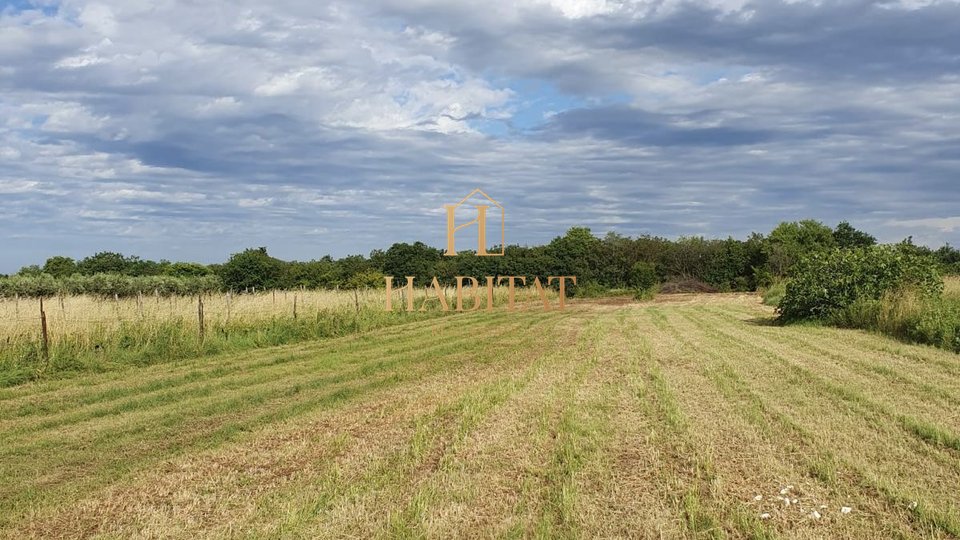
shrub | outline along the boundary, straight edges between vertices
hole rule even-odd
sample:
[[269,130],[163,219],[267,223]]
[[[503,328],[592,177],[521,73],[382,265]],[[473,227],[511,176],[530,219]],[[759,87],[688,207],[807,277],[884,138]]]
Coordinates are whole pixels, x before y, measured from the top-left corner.
[[800,260],[795,267],[793,279],[787,284],[785,294],[778,307],[781,319],[787,321],[806,319],[828,320],[859,301],[880,300],[885,294],[902,290],[910,290],[927,299],[941,295],[943,282],[939,274],[936,262],[931,258],[891,246],[873,246],[853,249],[837,249],[813,253]]
[[911,290],[902,290],[885,294],[880,300],[860,298],[845,309],[839,311],[831,317],[829,322],[837,326],[877,331],[905,341],[928,344],[955,351],[960,353],[960,302],[947,298],[937,298],[925,297]]
[[0,297],[49,297],[57,294],[70,295],[88,295],[102,297],[122,297],[157,294],[162,296],[183,295],[193,295],[203,292],[214,292],[222,289],[222,282],[217,275],[208,275],[196,277],[150,276],[128,276],[117,274],[107,274],[83,275],[78,273],[58,279],[46,273],[33,276],[18,275],[7,278],[0,278]]
[[631,269],[630,276],[630,285],[639,290],[644,291],[652,289],[659,282],[656,267],[653,263],[640,261],[634,264]]
[[606,296],[609,290],[595,281],[587,281],[587,282],[571,287],[570,292],[571,296],[583,298],[594,298]]

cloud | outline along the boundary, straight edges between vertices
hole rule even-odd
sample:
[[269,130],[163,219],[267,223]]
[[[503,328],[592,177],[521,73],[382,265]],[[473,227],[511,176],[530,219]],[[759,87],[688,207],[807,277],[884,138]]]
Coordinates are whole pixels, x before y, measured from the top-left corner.
[[958,2],[778,1],[755,3],[732,1],[492,0],[482,8],[462,0],[392,0],[312,3],[288,0],[269,3],[212,1],[67,0],[5,7],[0,13],[0,221],[6,246],[0,272],[58,254],[81,256],[106,248],[147,256],[217,261],[247,246],[266,245],[279,256],[301,259],[370,251],[400,240],[443,244],[442,206],[480,186],[508,207],[508,242],[541,243],[577,224],[624,233],[739,235],[771,229],[779,220],[812,217],[834,223],[844,218],[891,241],[913,233],[931,243],[959,240],[953,216],[958,201],[960,44],[955,38],[960,11]]
[[912,228],[916,227],[927,228],[931,228],[941,232],[950,233],[960,229],[960,216],[936,218],[928,218],[912,220],[893,220],[888,224],[902,228]]

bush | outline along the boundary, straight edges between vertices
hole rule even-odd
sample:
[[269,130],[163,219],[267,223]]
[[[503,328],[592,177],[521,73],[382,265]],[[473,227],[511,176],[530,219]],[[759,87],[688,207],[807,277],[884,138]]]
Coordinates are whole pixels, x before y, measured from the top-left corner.
[[570,287],[570,295],[581,298],[596,298],[606,296],[608,293],[608,289],[595,281],[587,281],[587,282]]
[[634,299],[640,301],[645,301],[654,299],[656,296],[657,288],[655,286],[645,289],[635,289],[633,297]]
[[954,351],[960,353],[960,302],[947,298],[938,298],[924,297],[912,291],[905,290],[885,294],[880,300],[862,298],[832,316],[829,322],[837,326],[870,330],[886,334],[908,342],[928,344]]
[[118,274],[107,274],[83,275],[78,273],[59,279],[45,273],[33,276],[19,275],[0,279],[0,297],[48,297],[59,294],[70,295],[87,295],[105,297],[127,297],[139,294],[168,296],[177,295],[193,295],[203,292],[212,292],[221,290],[224,286],[217,275],[208,275],[195,277],[151,276],[126,276]]
[[944,285],[933,258],[913,253],[895,246],[873,246],[853,249],[835,249],[828,251],[812,253],[798,262],[794,271],[794,277],[786,287],[785,294],[778,307],[781,319],[788,322],[805,319],[827,320],[836,316],[859,301],[880,300],[886,294],[904,290],[914,291],[923,298],[934,298],[941,294]]
[[640,261],[634,264],[631,269],[630,276],[630,285],[635,288],[642,291],[649,290],[656,286],[659,280],[656,267],[653,263]]

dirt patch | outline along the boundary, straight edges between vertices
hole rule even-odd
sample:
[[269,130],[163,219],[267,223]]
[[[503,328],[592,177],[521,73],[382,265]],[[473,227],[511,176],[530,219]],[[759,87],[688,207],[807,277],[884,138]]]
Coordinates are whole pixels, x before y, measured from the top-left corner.
[[659,293],[664,294],[691,293],[714,293],[718,290],[711,285],[695,279],[681,279],[668,282],[661,285],[659,289]]

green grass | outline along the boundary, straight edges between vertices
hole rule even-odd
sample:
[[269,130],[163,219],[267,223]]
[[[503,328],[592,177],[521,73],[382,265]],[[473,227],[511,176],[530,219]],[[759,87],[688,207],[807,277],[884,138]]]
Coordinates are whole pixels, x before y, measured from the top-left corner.
[[194,321],[175,320],[139,321],[125,322],[117,328],[92,327],[60,336],[51,345],[48,359],[43,358],[40,341],[21,341],[12,346],[0,348],[0,387],[7,387],[33,380],[70,377],[83,373],[101,373],[109,371],[287,344],[332,338],[394,325],[424,320],[442,315],[440,311],[416,312],[386,312],[371,306],[358,309],[327,309],[295,318],[291,316],[275,316],[267,319],[210,324],[201,338]]
[[886,334],[906,342],[930,345],[960,353],[960,298],[951,293],[935,298],[923,298],[909,291],[888,294],[880,300],[860,300],[833,316],[828,322],[837,326],[848,328],[857,328]]
[[764,304],[770,306],[778,306],[780,302],[786,293],[787,280],[779,280],[760,291],[761,293]]
[[[749,296],[710,296],[682,301],[620,305],[574,304],[566,310],[457,314],[281,346],[231,351],[125,369],[45,379],[0,390],[0,537],[39,538],[68,536],[208,538],[425,537],[493,537],[842,538],[951,537],[960,533],[960,509],[952,496],[960,490],[960,422],[955,413],[960,393],[960,357],[947,351],[905,344],[880,335],[823,326],[779,326],[759,324],[772,313]],[[776,497],[788,486],[797,502],[786,506]]]

